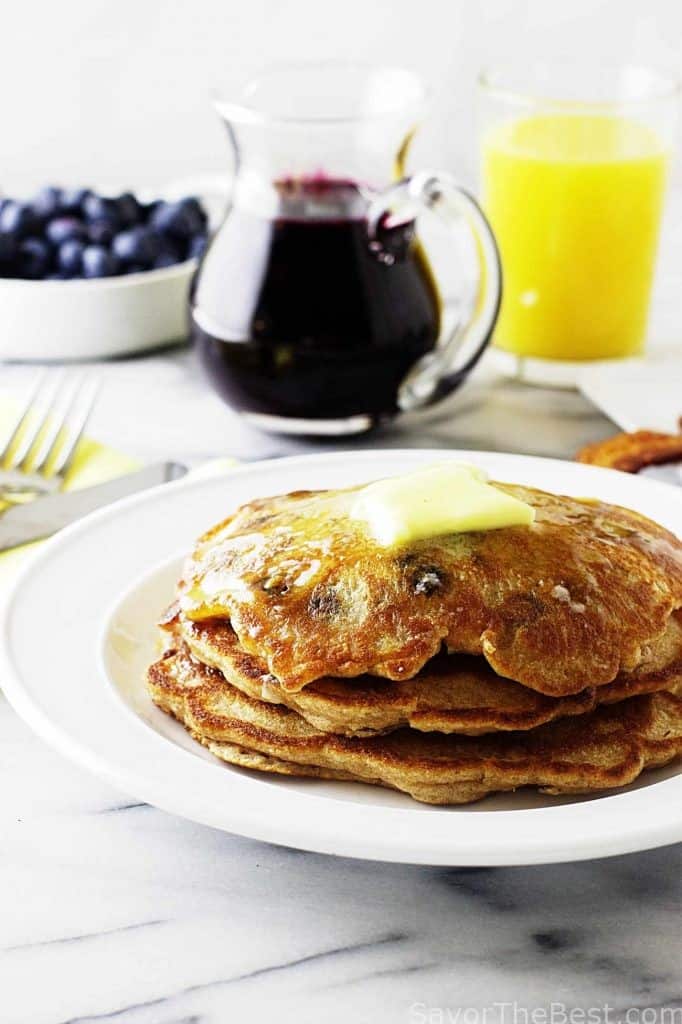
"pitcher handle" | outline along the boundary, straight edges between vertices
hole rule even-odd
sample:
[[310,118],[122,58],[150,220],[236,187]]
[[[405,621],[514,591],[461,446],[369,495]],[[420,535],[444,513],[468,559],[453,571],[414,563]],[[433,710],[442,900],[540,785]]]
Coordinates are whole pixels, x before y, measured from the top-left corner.
[[478,266],[476,282],[458,323],[445,339],[441,339],[434,349],[419,359],[409,371],[401,383],[396,401],[403,412],[432,405],[454,390],[480,357],[489,340],[498,315],[502,293],[502,273],[498,247],[490,225],[476,200],[445,173],[424,171],[402,180],[390,187],[371,203],[368,215],[370,245],[381,258],[381,230],[395,217],[412,219],[425,209],[435,212],[448,226],[456,227],[465,222],[474,241]]

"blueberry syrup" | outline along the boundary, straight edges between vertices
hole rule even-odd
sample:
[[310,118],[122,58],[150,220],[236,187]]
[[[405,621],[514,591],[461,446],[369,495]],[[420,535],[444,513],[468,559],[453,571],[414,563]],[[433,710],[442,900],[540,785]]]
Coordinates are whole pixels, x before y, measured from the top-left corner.
[[193,293],[193,337],[204,366],[220,394],[237,409],[286,417],[327,420],[368,413],[375,420],[395,412],[398,387],[410,367],[436,344],[440,327],[440,302],[427,260],[416,237],[414,221],[383,224],[374,243],[369,237],[366,217],[367,201],[360,187],[351,182],[317,176],[302,180],[284,179],[277,184],[279,206],[276,217],[269,219],[235,205],[205,258]]

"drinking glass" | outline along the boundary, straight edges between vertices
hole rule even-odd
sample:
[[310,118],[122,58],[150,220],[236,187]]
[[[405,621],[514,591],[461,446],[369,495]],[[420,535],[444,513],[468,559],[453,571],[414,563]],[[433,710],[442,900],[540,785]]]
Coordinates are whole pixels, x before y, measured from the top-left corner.
[[639,67],[610,68],[557,63],[484,72],[479,81],[480,149],[483,205],[499,242],[504,276],[504,296],[492,343],[505,357],[506,368],[518,376],[545,383],[573,384],[584,361],[635,356],[643,351],[667,174],[673,145],[679,92],[679,81],[653,70]]

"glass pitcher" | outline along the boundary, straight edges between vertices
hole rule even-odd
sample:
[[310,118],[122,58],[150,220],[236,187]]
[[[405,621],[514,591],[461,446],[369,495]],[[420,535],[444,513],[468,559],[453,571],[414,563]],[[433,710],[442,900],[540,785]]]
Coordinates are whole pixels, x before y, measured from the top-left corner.
[[[490,338],[500,304],[501,274],[495,239],[477,203],[446,174],[426,171],[407,177],[403,169],[409,145],[424,111],[425,93],[419,79],[409,71],[327,63],[274,68],[249,85],[238,101],[216,100],[234,151],[233,185],[227,213],[202,262],[193,291],[191,318],[194,343],[213,383],[225,400],[262,428],[285,433],[340,435],[363,431],[401,412],[431,405],[455,389],[478,360]],[[476,267],[455,328],[444,331],[439,288],[415,229],[418,214],[430,209],[450,226],[460,254],[462,226],[473,238],[468,250]]]

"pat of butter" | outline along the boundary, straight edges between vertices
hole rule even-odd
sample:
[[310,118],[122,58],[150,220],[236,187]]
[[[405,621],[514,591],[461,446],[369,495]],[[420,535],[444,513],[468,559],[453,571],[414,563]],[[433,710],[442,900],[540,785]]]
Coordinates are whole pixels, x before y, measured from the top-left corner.
[[493,529],[516,525],[531,525],[536,514],[533,507],[509,495],[487,482],[487,475],[477,467],[453,462],[443,462],[426,467],[409,474],[372,483],[358,492],[350,511],[351,518],[364,521],[377,542],[383,546],[389,547],[433,536]]

